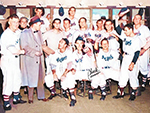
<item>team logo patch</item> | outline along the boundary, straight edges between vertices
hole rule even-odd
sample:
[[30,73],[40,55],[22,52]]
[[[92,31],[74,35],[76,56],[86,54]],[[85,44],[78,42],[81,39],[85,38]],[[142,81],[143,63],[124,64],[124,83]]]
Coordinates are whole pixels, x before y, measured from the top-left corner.
[[75,59],[76,63],[82,62],[83,58],[83,56],[79,59]]
[[113,56],[111,55],[106,57],[103,55],[102,54],[102,59],[104,59],[106,61],[112,60],[113,58]]
[[62,62],[67,59],[67,56],[64,57],[60,58],[57,58],[56,61],[58,62]]

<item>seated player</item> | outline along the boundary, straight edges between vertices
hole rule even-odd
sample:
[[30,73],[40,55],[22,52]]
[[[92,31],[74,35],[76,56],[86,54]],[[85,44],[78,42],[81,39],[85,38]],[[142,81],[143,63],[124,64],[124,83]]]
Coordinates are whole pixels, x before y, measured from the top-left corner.
[[54,52],[56,53],[52,55],[50,55],[50,64],[52,71],[51,75],[51,79],[50,79],[49,83],[51,83],[51,87],[50,88],[51,94],[49,98],[50,99],[51,99],[56,96],[56,92],[54,88],[54,81],[58,81],[61,80],[61,87],[63,90],[63,96],[67,99],[68,99],[67,90],[68,89],[69,89],[71,101],[70,104],[70,106],[74,106],[76,102],[76,99],[74,93],[75,82],[74,75],[71,70],[74,70],[71,67],[72,62],[71,60],[72,56],[72,52],[71,51],[67,49],[68,44],[69,46],[69,42],[66,38],[62,38],[59,42],[58,46],[58,50]]

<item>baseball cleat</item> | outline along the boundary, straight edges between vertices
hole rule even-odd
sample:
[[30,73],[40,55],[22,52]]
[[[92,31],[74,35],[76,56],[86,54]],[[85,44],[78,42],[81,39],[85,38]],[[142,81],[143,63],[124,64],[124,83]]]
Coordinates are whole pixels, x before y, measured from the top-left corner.
[[48,98],[50,100],[57,96],[56,92],[55,94],[51,94]]
[[71,106],[75,106],[76,100],[71,99],[70,106],[71,108]]
[[117,95],[112,97],[115,99],[122,98],[124,98],[124,95],[120,95],[120,93],[117,93]]
[[93,99],[93,94],[91,93],[89,93],[88,96],[89,99]]
[[135,95],[131,94],[129,99],[130,101],[134,101],[136,97]]
[[101,95],[101,96],[100,100],[103,101],[105,100],[106,96],[107,95]]

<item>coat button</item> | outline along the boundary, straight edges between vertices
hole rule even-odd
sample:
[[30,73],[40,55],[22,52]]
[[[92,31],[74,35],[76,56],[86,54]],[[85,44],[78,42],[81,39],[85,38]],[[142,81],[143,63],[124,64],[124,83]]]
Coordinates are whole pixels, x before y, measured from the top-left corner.
[[38,47],[37,44],[36,47]]
[[35,62],[38,63],[38,62],[39,61]]

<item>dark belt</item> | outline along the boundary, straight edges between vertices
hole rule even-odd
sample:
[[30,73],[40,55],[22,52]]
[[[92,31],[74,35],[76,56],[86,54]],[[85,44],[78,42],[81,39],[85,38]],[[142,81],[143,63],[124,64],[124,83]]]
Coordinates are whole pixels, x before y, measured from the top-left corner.
[[109,69],[111,67],[109,66],[104,66],[106,67],[102,67],[102,69]]
[[89,71],[91,69],[83,69],[80,71]]
[[125,55],[129,55],[126,51],[125,53],[124,51]]

